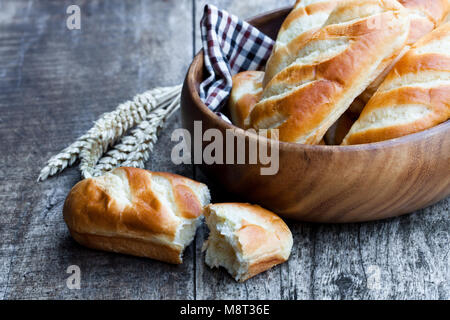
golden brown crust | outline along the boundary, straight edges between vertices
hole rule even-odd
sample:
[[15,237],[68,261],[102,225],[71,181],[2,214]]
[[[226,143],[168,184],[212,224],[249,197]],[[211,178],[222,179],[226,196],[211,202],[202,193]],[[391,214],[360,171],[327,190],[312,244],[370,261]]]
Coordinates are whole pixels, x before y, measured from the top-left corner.
[[292,235],[288,227],[281,218],[272,212],[265,209],[257,205],[253,205],[246,203],[220,203],[208,205],[205,209],[205,216],[207,220],[212,213],[233,221],[233,218],[219,212],[222,208],[237,213],[240,221],[235,227],[234,232],[240,247],[240,253],[246,261],[247,268],[246,273],[240,276],[239,281],[244,281],[258,274],[271,268],[276,265],[284,262],[288,259],[292,245]]
[[[314,34],[324,23],[337,4],[338,0],[318,0],[310,1],[305,5],[304,1],[298,0],[293,9],[286,18],[279,31],[275,45],[266,65],[265,73],[263,83],[264,89],[269,82],[275,75],[283,69],[284,62],[294,55]],[[301,25],[300,32],[286,43],[283,34],[291,28],[293,24]]]
[[[293,52],[302,52],[298,60],[306,56],[306,63],[293,63],[274,76],[264,89],[263,97],[250,114],[250,126],[256,129],[278,129],[280,141],[316,144],[320,141],[328,129],[349,106],[356,96],[360,94],[385,68],[404,46],[409,29],[409,23],[404,8],[395,1],[384,1],[366,0],[364,1],[340,1],[330,16],[326,25],[309,37],[301,35],[301,40],[295,39],[288,45],[296,48]],[[358,6],[363,13],[375,6],[380,7],[381,13],[374,13],[358,19]],[[321,57],[314,57],[314,52],[318,52]],[[356,20],[347,17],[356,14]],[[330,49],[315,49],[324,46]],[[350,23],[345,19],[351,19]]]
[[411,23],[410,34],[409,33],[407,44],[411,45],[440,25],[444,20],[450,9],[450,2],[447,0],[398,0],[403,6],[409,10],[411,19]]
[[[181,263],[182,245],[173,243],[175,239],[182,220],[190,220],[198,218],[202,214],[203,208],[202,201],[192,187],[207,188],[202,184],[177,175],[160,172],[152,172],[142,169],[122,167],[105,176],[83,180],[76,184],[69,193],[64,204],[63,213],[64,219],[71,233],[76,235],[75,239],[90,247],[148,257],[174,263]],[[164,182],[164,186],[159,186],[160,192],[171,193],[173,197],[169,197],[163,202],[162,196],[155,189],[158,185],[158,179]],[[168,253],[155,253],[159,247],[161,251],[168,250]],[[176,254],[180,257],[177,261],[172,257]],[[165,260],[160,257],[171,256],[172,258]]]
[[246,128],[248,125],[248,117],[251,111],[260,98],[262,93],[262,80],[264,76],[264,72],[260,71],[245,71],[237,74],[232,77],[233,86],[230,95],[229,104],[229,108],[233,124],[241,128]]
[[202,214],[203,210],[202,205],[197,196],[186,182],[187,181],[200,185],[204,185],[195,181],[182,176],[170,173],[164,172],[152,172],[152,175],[162,177],[169,180],[173,190],[175,203],[177,207],[180,216],[186,219],[193,219],[197,218]]
[[[421,38],[435,29],[442,23],[449,12],[450,8],[450,1],[446,0],[400,0],[399,2],[408,10],[408,14],[410,18],[410,29],[405,49],[399,56],[398,59],[411,48],[410,47]],[[397,59],[395,59],[387,65],[385,70],[355,101],[350,107],[352,112],[359,115],[364,107],[373,95],[397,61]],[[358,102],[359,99],[361,103]]]
[[147,241],[142,239],[138,239],[123,237],[109,236],[105,236],[86,233],[79,233],[70,229],[71,236],[80,244],[89,248],[106,251],[120,253],[153,259],[174,264],[182,264],[181,253],[184,247],[180,246],[172,246],[161,243],[155,243],[151,241]]
[[[279,225],[279,220],[269,219],[274,225],[274,230],[268,231],[260,226],[249,223],[248,222],[244,223],[240,229],[236,231],[242,250],[244,256],[252,257],[249,262],[247,273],[240,278],[241,282],[269,269],[278,264],[285,262],[288,258],[279,252],[280,246],[280,240],[279,236],[287,232],[283,226]],[[283,225],[286,226],[283,221]]]
[[398,0],[404,7],[410,10],[416,10],[422,13],[428,19],[433,23],[435,28],[441,24],[444,20],[450,9],[450,2],[447,0]]
[[[282,219],[272,212],[263,208],[258,205],[254,205],[246,203],[229,203],[225,205],[232,205],[237,210],[247,209],[246,215],[242,216],[242,221],[241,228],[236,231],[242,250],[243,255],[248,257],[257,254],[260,250],[273,251],[268,248],[271,248],[275,251],[280,248],[279,242],[282,242],[292,234],[289,229]],[[252,223],[247,216],[250,214],[263,220],[262,224],[269,227],[264,228],[263,226]],[[214,204],[213,206],[217,207],[222,204]]]
[[[399,61],[388,75],[378,90],[368,103],[344,140],[342,144],[357,144],[381,141],[406,135],[429,128],[447,120],[450,116],[450,56],[445,49],[450,41],[450,24],[447,23],[429,34],[416,43],[408,53]],[[402,108],[415,108],[417,114],[413,116],[413,111],[407,112],[402,112]]]
[[284,258],[279,256],[276,256],[272,257],[268,257],[262,260],[255,262],[253,262],[249,267],[248,272],[238,281],[243,282],[253,277],[258,274],[268,270],[277,265],[285,262],[287,260]]
[[440,25],[444,20],[450,9],[450,1],[446,0],[398,0],[407,10],[410,20],[410,30],[406,44],[404,49],[397,58],[391,61],[387,61],[386,67],[382,74],[374,81],[369,86],[352,104],[349,108],[353,114],[359,115],[364,107],[373,95],[397,61],[401,58],[403,54],[407,52],[414,43]]

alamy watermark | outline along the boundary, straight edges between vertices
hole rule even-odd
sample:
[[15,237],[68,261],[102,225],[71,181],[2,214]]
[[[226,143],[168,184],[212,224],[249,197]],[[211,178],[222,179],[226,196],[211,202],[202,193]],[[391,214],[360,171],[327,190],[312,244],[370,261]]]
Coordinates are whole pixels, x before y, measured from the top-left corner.
[[81,270],[79,266],[75,265],[71,265],[67,268],[66,273],[71,274],[67,279],[66,282],[67,288],[72,290],[73,289],[80,289],[81,287]]
[[[264,139],[269,137],[269,130],[262,129],[257,131],[253,129],[244,130],[239,128],[231,129],[226,129],[225,137],[221,130],[213,128],[208,129],[203,132],[201,121],[194,121],[194,136],[192,137],[189,131],[185,129],[175,129],[172,133],[171,140],[178,143],[172,148],[171,159],[174,164],[200,164],[204,163],[209,165],[214,164],[261,164],[260,175],[274,175],[278,173],[279,167],[279,149],[278,130],[270,130],[270,139]],[[257,135],[264,138],[257,138]],[[193,149],[193,155],[190,153]]]
[[67,7],[66,12],[69,15],[66,20],[66,25],[69,30],[77,30],[81,29],[81,10],[79,6],[77,5],[71,5]]

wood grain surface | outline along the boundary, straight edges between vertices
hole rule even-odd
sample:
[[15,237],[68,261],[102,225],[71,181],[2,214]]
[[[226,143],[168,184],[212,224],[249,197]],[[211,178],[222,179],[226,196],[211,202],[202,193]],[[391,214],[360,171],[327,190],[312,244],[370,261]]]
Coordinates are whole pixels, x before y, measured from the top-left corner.
[[[0,299],[68,299],[72,298],[97,299],[328,299],[450,299],[450,236],[449,199],[410,215],[382,221],[358,224],[330,225],[288,222],[294,236],[294,247],[289,261],[242,284],[237,283],[222,270],[211,270],[205,266],[201,246],[207,235],[205,226],[198,232],[195,243],[185,251],[184,265],[174,266],[155,261],[86,249],[71,239],[62,218],[62,205],[68,191],[80,178],[78,170],[73,167],[57,177],[41,183],[36,182],[39,171],[47,159],[87,130],[101,113],[111,110],[119,103],[151,87],[181,83],[193,55],[201,47],[198,25],[205,2],[192,0],[124,1],[45,1],[1,0],[0,5],[0,149],[0,206]],[[155,149],[146,165],[148,169],[175,172],[207,183],[211,186],[214,201],[234,200],[192,166],[174,165],[170,162],[171,132],[181,126],[178,112],[164,130]],[[208,2],[246,18],[294,2],[269,0],[257,1],[217,0]],[[66,25],[66,7],[74,3],[81,7],[81,30],[67,30]],[[81,268],[81,289],[67,289],[67,267],[75,264]]]

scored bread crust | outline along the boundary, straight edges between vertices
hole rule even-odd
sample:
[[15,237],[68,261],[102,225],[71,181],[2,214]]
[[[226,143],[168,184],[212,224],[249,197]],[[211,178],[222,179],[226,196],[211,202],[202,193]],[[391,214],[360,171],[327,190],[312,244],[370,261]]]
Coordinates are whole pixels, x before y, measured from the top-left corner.
[[[249,129],[249,117],[250,113],[258,101],[259,101],[262,94],[262,81],[265,73],[261,71],[244,71],[233,76],[232,84],[233,83],[228,104],[232,122],[236,126],[245,129]],[[326,144],[322,139],[318,144]]]
[[278,33],[277,38],[270,56],[266,64],[265,73],[262,87],[266,87],[270,80],[285,67],[290,58],[295,55],[301,45],[309,39],[326,21],[339,0],[297,0],[293,8],[282,24]]
[[265,73],[261,71],[245,71],[237,74],[232,77],[232,88],[229,101],[229,107],[232,123],[240,128],[244,128],[248,127],[248,117],[251,111],[262,95],[262,81]]
[[406,8],[410,21],[410,30],[405,48],[400,53],[370,85],[361,95],[356,98],[349,108],[349,111],[358,116],[362,110],[381,84],[397,61],[407,52],[414,43],[440,25],[444,20],[450,9],[450,0],[397,0]]
[[444,20],[450,9],[450,0],[398,0],[404,7],[408,9],[411,21],[410,35],[409,33],[407,44],[412,45],[422,37],[430,32],[440,25]]
[[[221,203],[208,205],[205,210],[205,214],[206,222],[210,230],[210,236],[203,246],[206,251],[205,263],[212,267],[217,267],[222,266],[228,268],[227,269],[237,281],[244,281],[278,264],[285,262],[289,257],[293,242],[291,232],[283,220],[273,213],[257,205],[253,205],[245,203]],[[238,270],[231,270],[222,258],[218,258],[217,252],[214,251],[217,245],[224,245],[234,243],[228,258],[229,260],[240,256]],[[224,228],[223,224],[227,224],[229,228]]]
[[364,108],[359,118],[355,123],[343,141],[343,145],[367,143],[381,141],[394,138],[421,131],[448,120],[450,115],[450,23],[446,23],[421,39],[410,49],[394,67],[375,94]]
[[192,239],[203,212],[203,206],[209,203],[209,190],[205,185],[178,175],[161,172],[152,172],[142,169],[122,167],[114,170],[104,176],[82,180],[73,187],[66,199],[63,210],[64,219],[73,238],[82,245],[92,248],[151,258],[172,263],[182,263],[182,252]]
[[409,30],[409,20],[403,7],[395,0],[365,0],[361,1],[351,0],[338,1],[324,26],[306,38],[295,39],[296,43],[296,59],[272,78],[264,89],[262,98],[255,106],[250,115],[250,126],[256,129],[278,129],[280,141],[310,144],[317,144],[329,128],[349,106],[354,99],[373,81],[398,54],[404,46]]

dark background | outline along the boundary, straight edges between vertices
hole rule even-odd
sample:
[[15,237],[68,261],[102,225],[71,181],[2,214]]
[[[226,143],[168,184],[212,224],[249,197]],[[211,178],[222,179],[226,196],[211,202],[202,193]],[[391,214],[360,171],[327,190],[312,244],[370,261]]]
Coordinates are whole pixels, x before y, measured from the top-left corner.
[[[201,48],[198,25],[205,1],[184,0],[132,1],[46,1],[0,0],[0,228],[0,299],[44,298],[197,299],[425,299],[450,299],[449,212],[450,199],[409,215],[384,221],[359,224],[331,225],[288,222],[295,239],[290,261],[241,284],[237,283],[223,270],[211,270],[205,265],[201,247],[207,233],[205,226],[197,233],[196,242],[186,250],[183,265],[174,266],[152,260],[90,250],[80,246],[71,239],[62,218],[62,207],[66,194],[81,177],[75,167],[42,183],[35,182],[39,172],[48,159],[86,131],[102,113],[113,110],[118,104],[150,88],[181,83],[194,54]],[[146,169],[173,172],[205,182],[206,178],[192,166],[174,166],[170,160],[172,130],[181,126],[179,111],[171,119],[146,165]],[[209,2],[245,18],[289,4],[294,1],[259,0],[255,1],[218,0]],[[72,4],[81,6],[81,30],[68,30],[66,26],[66,8]],[[74,264],[81,268],[81,290],[71,290],[66,287],[67,267]]]

